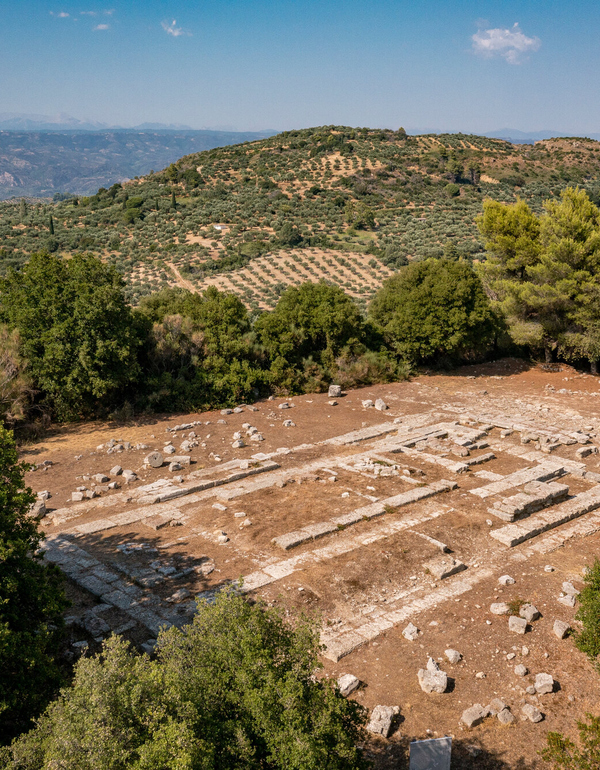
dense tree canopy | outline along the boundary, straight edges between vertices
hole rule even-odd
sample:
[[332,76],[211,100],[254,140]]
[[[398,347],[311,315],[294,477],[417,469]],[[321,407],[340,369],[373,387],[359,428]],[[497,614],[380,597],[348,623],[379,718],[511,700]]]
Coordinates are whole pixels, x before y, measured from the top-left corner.
[[600,355],[600,209],[592,203],[584,190],[567,188],[558,200],[546,201],[544,214],[538,218],[523,201],[510,206],[487,200],[479,222],[480,230],[487,240],[488,259],[482,272],[485,283],[498,308],[507,319],[512,337],[517,343],[527,345],[534,350],[545,350],[548,361],[556,351],[570,359],[586,358],[595,367]]
[[29,508],[35,499],[30,489],[25,488],[24,475],[27,466],[19,462],[12,434],[0,426],[0,742],[5,741],[27,726],[31,717],[44,707],[60,681],[60,675],[54,659],[62,624],[62,612],[66,605],[58,571],[54,567],[46,565],[36,553],[42,538],[35,520],[28,517]]
[[493,343],[497,327],[497,322],[479,279],[468,262],[443,259],[431,259],[411,264],[386,281],[369,306],[369,316],[382,329],[386,342],[401,357],[415,363],[471,357],[485,352]]
[[40,252],[19,272],[12,271],[0,284],[0,320],[19,331],[22,356],[28,361],[28,370],[51,410],[60,420],[98,414],[100,405],[119,400],[122,390],[139,378],[137,355],[141,340],[130,309],[125,300],[122,279],[115,269],[90,256],[78,255],[68,260]]
[[103,770],[176,768],[194,770],[359,770],[366,765],[357,746],[367,712],[356,702],[344,699],[330,681],[316,679],[319,646],[317,626],[302,619],[293,628],[277,611],[249,602],[228,590],[218,597],[214,607],[202,602],[192,624],[178,631],[175,627],[160,635],[156,661],[136,654],[117,636],[105,643],[102,655],[78,661],[73,686],[64,690],[60,698],[51,705],[34,730],[20,739],[6,755],[6,767],[15,770],[44,770],[54,767],[67,767],[71,770]]

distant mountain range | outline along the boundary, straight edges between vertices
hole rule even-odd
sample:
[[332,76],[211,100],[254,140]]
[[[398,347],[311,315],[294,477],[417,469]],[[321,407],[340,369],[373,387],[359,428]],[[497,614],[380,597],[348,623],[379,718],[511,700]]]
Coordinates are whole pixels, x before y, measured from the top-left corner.
[[152,129],[147,128],[100,130],[65,129],[59,130],[3,130],[0,126],[0,200],[15,197],[53,197],[56,193],[93,194],[100,188],[138,176],[146,175],[153,169],[158,171],[185,155],[224,146],[266,138],[276,132],[243,132],[198,130]]
[[[98,131],[117,130],[136,131],[140,130],[163,131],[193,131],[198,130],[237,133],[232,127],[204,127],[198,129],[182,124],[144,123],[132,126],[113,125],[95,121],[83,121],[64,113],[53,116],[35,114],[13,113],[0,113],[0,131]],[[278,132],[272,130],[267,130],[259,132],[251,132],[264,137],[268,137]]]
[[517,129],[507,128],[483,134],[485,136],[491,138],[503,139],[511,142],[515,144],[524,143],[529,144],[538,141],[547,139],[574,136],[584,136],[591,139],[600,140],[600,133],[567,133],[549,130],[544,130],[536,132],[524,132]]

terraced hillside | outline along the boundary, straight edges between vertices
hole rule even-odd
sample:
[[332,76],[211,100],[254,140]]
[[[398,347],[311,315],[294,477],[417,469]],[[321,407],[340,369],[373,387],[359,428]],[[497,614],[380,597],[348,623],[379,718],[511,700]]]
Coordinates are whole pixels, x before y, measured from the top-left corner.
[[188,155],[159,173],[101,190],[94,196],[57,202],[5,202],[0,204],[0,268],[21,265],[32,252],[45,249],[59,253],[92,252],[115,264],[125,275],[133,302],[165,285],[183,285],[198,291],[211,283],[237,292],[252,309],[271,307],[284,286],[305,278],[321,278],[340,285],[359,298],[366,299],[388,273],[407,261],[451,252],[477,259],[482,250],[475,221],[487,196],[507,203],[523,197],[536,211],[568,185],[583,185],[595,201],[600,197],[600,143],[588,139],[566,138],[541,141],[532,146],[464,134],[408,136],[400,131],[324,127],[287,132],[265,139]]

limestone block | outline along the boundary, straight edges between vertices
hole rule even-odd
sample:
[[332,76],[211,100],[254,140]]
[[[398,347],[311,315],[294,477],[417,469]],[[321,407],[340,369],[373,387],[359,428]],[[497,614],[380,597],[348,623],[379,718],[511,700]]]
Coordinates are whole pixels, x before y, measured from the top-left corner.
[[360,680],[355,676],[351,674],[343,674],[338,678],[337,682],[341,695],[345,697],[349,696],[353,692],[358,688],[360,684]]
[[379,411],[386,411],[388,408],[388,406],[384,400],[380,398],[378,398],[375,402],[374,407]]
[[566,595],[573,596],[578,596],[581,592],[575,588],[572,583],[565,581],[562,585],[562,590]]
[[527,621],[523,618],[512,616],[509,619],[509,631],[520,634],[525,634],[527,629]]
[[571,608],[575,607],[576,601],[576,600],[575,596],[570,595],[566,595],[558,598],[558,601],[566,606]]
[[437,557],[423,564],[423,568],[428,571],[436,578],[441,580],[462,571],[467,569],[466,565],[453,557],[445,555]]
[[509,605],[504,602],[495,603],[491,604],[490,609],[490,613],[497,615],[504,615],[509,613],[510,609]]
[[530,704],[525,704],[521,710],[522,714],[533,723],[537,723],[543,720],[543,715],[534,705]]
[[564,639],[568,634],[571,629],[570,625],[564,621],[556,620],[553,626],[553,632],[558,639]]
[[109,473],[111,477],[121,475],[123,472],[122,466],[117,465],[110,469]]
[[403,631],[402,633],[403,637],[409,641],[415,641],[418,637],[419,630],[413,623],[409,623]]
[[333,399],[341,397],[342,393],[342,389],[340,385],[330,385],[329,388],[328,393],[328,397]]
[[504,725],[508,725],[512,724],[516,719],[507,707],[498,713],[497,718],[500,723]]
[[423,691],[429,694],[433,692],[440,693],[445,693],[447,686],[447,675],[445,671],[440,670],[439,666],[432,658],[428,658],[427,669],[420,669],[417,674],[419,683]]
[[453,664],[457,664],[461,660],[462,656],[460,652],[454,649],[449,649],[445,650],[445,655],[448,661]]
[[371,733],[378,734],[386,738],[389,736],[393,728],[394,719],[399,713],[400,709],[396,706],[390,706],[376,705],[373,710],[368,724],[366,729]]
[[462,712],[461,720],[467,727],[471,728],[479,724],[488,716],[488,712],[482,705],[477,703]]
[[493,716],[497,716],[501,711],[507,708],[507,704],[499,698],[494,698],[488,705],[486,709],[489,715]]
[[522,664],[518,664],[520,665],[515,666],[514,671],[515,675],[522,677],[526,676],[528,672],[528,671],[527,667]]
[[521,606],[519,613],[520,617],[526,619],[527,622],[530,623],[540,618],[540,613],[534,605],[528,603]]
[[498,579],[498,583],[504,586],[506,586],[515,584],[515,579],[508,575],[504,575],[499,578]]
[[537,694],[545,694],[553,692],[554,688],[554,681],[553,677],[549,674],[545,673],[538,673],[535,678],[534,686]]

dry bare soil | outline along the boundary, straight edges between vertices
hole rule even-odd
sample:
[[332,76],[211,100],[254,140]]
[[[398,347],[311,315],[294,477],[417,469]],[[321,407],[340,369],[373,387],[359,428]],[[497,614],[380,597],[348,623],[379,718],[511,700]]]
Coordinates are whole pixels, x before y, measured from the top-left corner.
[[[324,676],[356,675],[364,684],[352,695],[370,709],[379,704],[401,707],[397,729],[387,741],[376,737],[370,746],[379,768],[405,767],[407,741],[452,734],[454,768],[543,768],[538,755],[549,729],[576,735],[576,720],[600,708],[600,678],[570,638],[560,639],[552,632],[556,619],[576,627],[576,609],[559,601],[565,581],[581,589],[583,571],[600,553],[600,455],[594,452],[600,437],[600,380],[565,367],[552,372],[508,361],[349,392],[332,404],[326,393],[287,399],[269,400],[225,414],[209,413],[165,417],[123,425],[97,423],[59,428],[44,440],[23,448],[22,458],[39,466],[27,479],[36,491],[49,490],[48,513],[40,522],[46,534],[46,557],[65,569],[73,602],[69,618],[73,642],[88,641],[88,651],[98,649],[101,639],[115,629],[148,651],[161,625],[190,622],[197,594],[209,599],[224,586],[243,577],[243,592],[281,608],[292,618],[303,612],[318,612],[322,629]],[[513,525],[496,514],[536,478],[543,485],[568,484],[568,499],[528,512]],[[486,706],[495,696],[505,700],[516,719],[507,727],[491,716],[472,729],[460,723],[462,711],[476,702]],[[493,602],[533,603],[541,614],[522,635],[509,631],[508,616],[489,612]],[[431,655],[450,678],[446,693],[425,694],[416,677]],[[121,487],[80,502],[70,502],[77,487],[96,492],[103,484],[91,477],[104,472]],[[435,560],[442,556],[440,542],[465,569],[447,577],[436,576]],[[526,691],[542,671],[555,679],[554,692],[537,696]],[[192,464],[170,472],[164,446],[169,443]],[[150,449],[163,451],[166,465],[156,469],[143,466]],[[522,717],[521,708],[529,702],[545,717],[536,725]],[[110,471],[116,465],[135,472],[139,479],[128,484]],[[461,652],[461,662],[451,665],[444,656],[449,647]],[[410,621],[420,630],[412,642],[401,634]],[[384,399],[387,411],[363,406],[363,400]],[[233,449],[235,432],[240,432],[246,446]],[[497,579],[508,573],[516,582],[503,587]],[[518,664],[526,665],[527,676],[514,674]],[[254,427],[265,440],[251,440]]]

